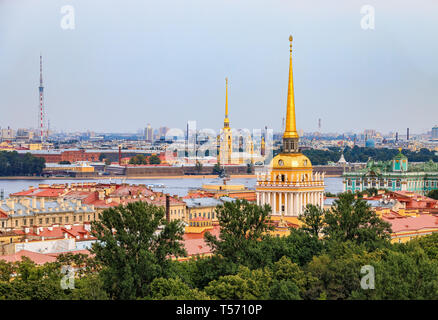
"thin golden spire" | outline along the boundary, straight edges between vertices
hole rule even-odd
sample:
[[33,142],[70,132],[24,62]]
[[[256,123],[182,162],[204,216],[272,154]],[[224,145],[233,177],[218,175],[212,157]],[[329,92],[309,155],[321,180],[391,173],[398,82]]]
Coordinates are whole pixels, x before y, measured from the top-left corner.
[[225,112],[224,127],[228,128],[229,126],[228,109],[228,78],[225,78],[226,82],[226,95],[225,108]]
[[289,75],[288,88],[287,105],[286,122],[285,131],[283,137],[286,138],[298,138],[299,136],[296,129],[296,122],[295,111],[294,96],[293,79],[292,56],[292,41],[293,39],[291,35],[289,38],[290,44],[290,52]]

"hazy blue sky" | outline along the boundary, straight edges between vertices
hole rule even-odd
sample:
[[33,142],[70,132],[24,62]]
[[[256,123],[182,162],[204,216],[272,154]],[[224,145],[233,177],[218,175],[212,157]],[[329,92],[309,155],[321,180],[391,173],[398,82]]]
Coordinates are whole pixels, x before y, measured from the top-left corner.
[[[294,83],[298,128],[307,131],[317,130],[317,118],[322,118],[322,129],[326,132],[371,129],[404,133],[409,125],[411,132],[425,132],[438,122],[438,0],[325,1],[245,0],[158,0],[154,1],[64,0],[0,0],[0,126],[27,127],[36,125],[38,108],[39,54],[43,53],[46,109],[52,128],[69,131],[82,130],[134,132],[150,123],[153,127],[166,126],[184,128],[187,120],[196,120],[199,128],[220,128],[223,121],[225,89],[225,77],[229,78],[230,126],[249,129],[267,126],[279,129],[285,112],[288,73],[289,33],[294,36]],[[363,30],[360,25],[362,15],[359,8],[367,3],[375,7],[375,30]],[[75,10],[75,30],[61,29],[61,7],[71,4]]]

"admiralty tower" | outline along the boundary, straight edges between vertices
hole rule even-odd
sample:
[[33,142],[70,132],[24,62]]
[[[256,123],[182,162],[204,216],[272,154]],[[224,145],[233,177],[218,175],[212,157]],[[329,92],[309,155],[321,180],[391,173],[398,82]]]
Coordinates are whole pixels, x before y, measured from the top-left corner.
[[311,204],[322,207],[324,194],[324,173],[314,173],[311,162],[306,156],[299,152],[299,137],[296,126],[293,80],[292,55],[292,36],[289,37],[290,49],[289,72],[288,89],[285,130],[283,135],[282,146],[282,152],[275,156],[270,163],[268,172],[257,174],[256,193],[258,205],[270,204],[272,211],[271,215],[275,216],[296,217],[303,212],[307,204]]

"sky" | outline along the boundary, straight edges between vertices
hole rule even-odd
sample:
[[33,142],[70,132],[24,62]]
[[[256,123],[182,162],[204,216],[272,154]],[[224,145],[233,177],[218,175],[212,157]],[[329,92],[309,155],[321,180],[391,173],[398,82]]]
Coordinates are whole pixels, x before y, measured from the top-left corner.
[[[153,128],[164,126],[185,129],[188,120],[197,120],[197,128],[212,128],[217,130],[223,125],[225,98],[225,77],[229,77],[229,97],[230,127],[251,129],[268,126],[280,131],[286,110],[289,51],[288,35],[293,34],[293,66],[297,127],[305,132],[318,131],[318,119],[322,118],[322,132],[360,132],[367,129],[405,133],[408,126],[412,133],[428,132],[438,122],[438,2],[434,0],[387,0],[383,1],[325,0],[296,1],[288,0],[174,0],[146,1],[74,0],[0,0],[0,127],[36,127],[38,116],[39,54],[43,54],[46,116],[52,129],[65,131],[136,132],[150,123]],[[361,8],[364,4],[374,6],[374,29],[363,29]],[[66,15],[62,8],[68,5],[74,8],[74,29],[63,29],[61,23]]]

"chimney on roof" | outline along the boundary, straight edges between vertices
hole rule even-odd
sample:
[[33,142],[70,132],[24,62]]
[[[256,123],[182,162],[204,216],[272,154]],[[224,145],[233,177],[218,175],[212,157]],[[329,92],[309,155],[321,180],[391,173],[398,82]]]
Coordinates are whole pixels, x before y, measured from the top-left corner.
[[45,208],[45,200],[42,196],[42,198],[40,198],[40,207],[43,211]]
[[6,205],[12,210],[16,209],[15,208],[15,200],[12,198],[8,198],[6,201]]
[[30,203],[30,199],[25,197],[21,199],[20,198],[20,203],[25,206],[28,207],[29,207]]
[[166,208],[165,206],[166,212],[166,218],[167,222],[170,222],[170,198],[168,194],[166,194]]

